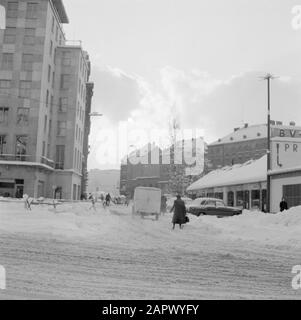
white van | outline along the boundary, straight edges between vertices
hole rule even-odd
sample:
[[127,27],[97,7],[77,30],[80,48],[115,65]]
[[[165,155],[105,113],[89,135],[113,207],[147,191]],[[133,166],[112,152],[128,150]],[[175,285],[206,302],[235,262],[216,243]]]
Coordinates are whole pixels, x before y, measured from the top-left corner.
[[161,189],[149,187],[137,187],[135,190],[134,195],[134,199],[132,211],[133,215],[139,215],[143,218],[146,216],[155,216],[158,221],[161,209]]

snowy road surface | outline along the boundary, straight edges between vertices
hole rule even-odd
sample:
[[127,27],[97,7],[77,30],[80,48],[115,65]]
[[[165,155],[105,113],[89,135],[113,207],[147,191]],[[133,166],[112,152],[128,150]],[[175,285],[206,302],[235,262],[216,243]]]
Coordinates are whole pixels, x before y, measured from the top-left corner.
[[157,222],[150,219],[131,218],[130,208],[113,207],[109,210],[98,209],[96,213],[87,209],[91,205],[87,203],[60,206],[56,212],[46,206],[34,207],[32,212],[24,211],[23,204],[0,202],[0,264],[6,268],[6,290],[0,290],[1,299],[137,299],[260,299],[285,298],[301,299],[301,291],[293,291],[291,284],[293,276],[291,272],[293,265],[301,265],[301,218],[301,209],[282,215],[273,216],[256,213],[247,213],[239,217],[219,219],[213,217],[191,218],[191,222],[182,230],[171,231],[170,214],[160,218]]

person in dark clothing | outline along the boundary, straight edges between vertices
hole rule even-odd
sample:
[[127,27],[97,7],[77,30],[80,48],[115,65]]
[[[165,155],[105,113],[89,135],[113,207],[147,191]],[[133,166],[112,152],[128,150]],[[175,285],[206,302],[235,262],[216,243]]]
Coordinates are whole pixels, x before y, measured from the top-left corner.
[[178,224],[179,224],[180,229],[182,229],[182,225],[186,223],[186,209],[184,201],[182,200],[180,195],[177,195],[177,199],[174,202],[173,206],[170,211],[170,212],[174,212],[172,220],[173,225],[173,229],[175,229],[175,225]]
[[285,202],[285,198],[282,198],[282,202],[281,200],[279,207],[280,205],[280,211],[283,212],[284,210],[288,210],[288,205],[286,201]]
[[106,199],[106,206],[109,206],[110,205],[111,197],[109,193],[106,195],[105,201]]

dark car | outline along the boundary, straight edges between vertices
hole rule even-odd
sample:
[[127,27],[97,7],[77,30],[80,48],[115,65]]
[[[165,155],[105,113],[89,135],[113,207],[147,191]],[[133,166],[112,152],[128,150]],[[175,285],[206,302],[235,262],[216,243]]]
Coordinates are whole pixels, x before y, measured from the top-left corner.
[[219,217],[225,217],[237,215],[242,214],[242,209],[234,207],[226,206],[223,201],[223,200],[212,198],[198,198],[193,201],[188,207],[188,212],[192,214],[197,216],[206,215],[213,215]]

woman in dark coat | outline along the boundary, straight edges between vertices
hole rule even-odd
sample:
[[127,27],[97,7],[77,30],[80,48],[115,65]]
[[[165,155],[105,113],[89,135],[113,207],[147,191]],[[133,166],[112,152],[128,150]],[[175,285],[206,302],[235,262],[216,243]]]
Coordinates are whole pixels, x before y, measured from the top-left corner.
[[178,224],[179,224],[180,229],[182,229],[182,224],[185,224],[186,222],[186,209],[184,201],[182,200],[180,195],[177,195],[177,199],[174,202],[174,204],[170,211],[170,212],[174,211],[174,213],[172,221],[173,225],[173,229],[175,229],[175,225]]

